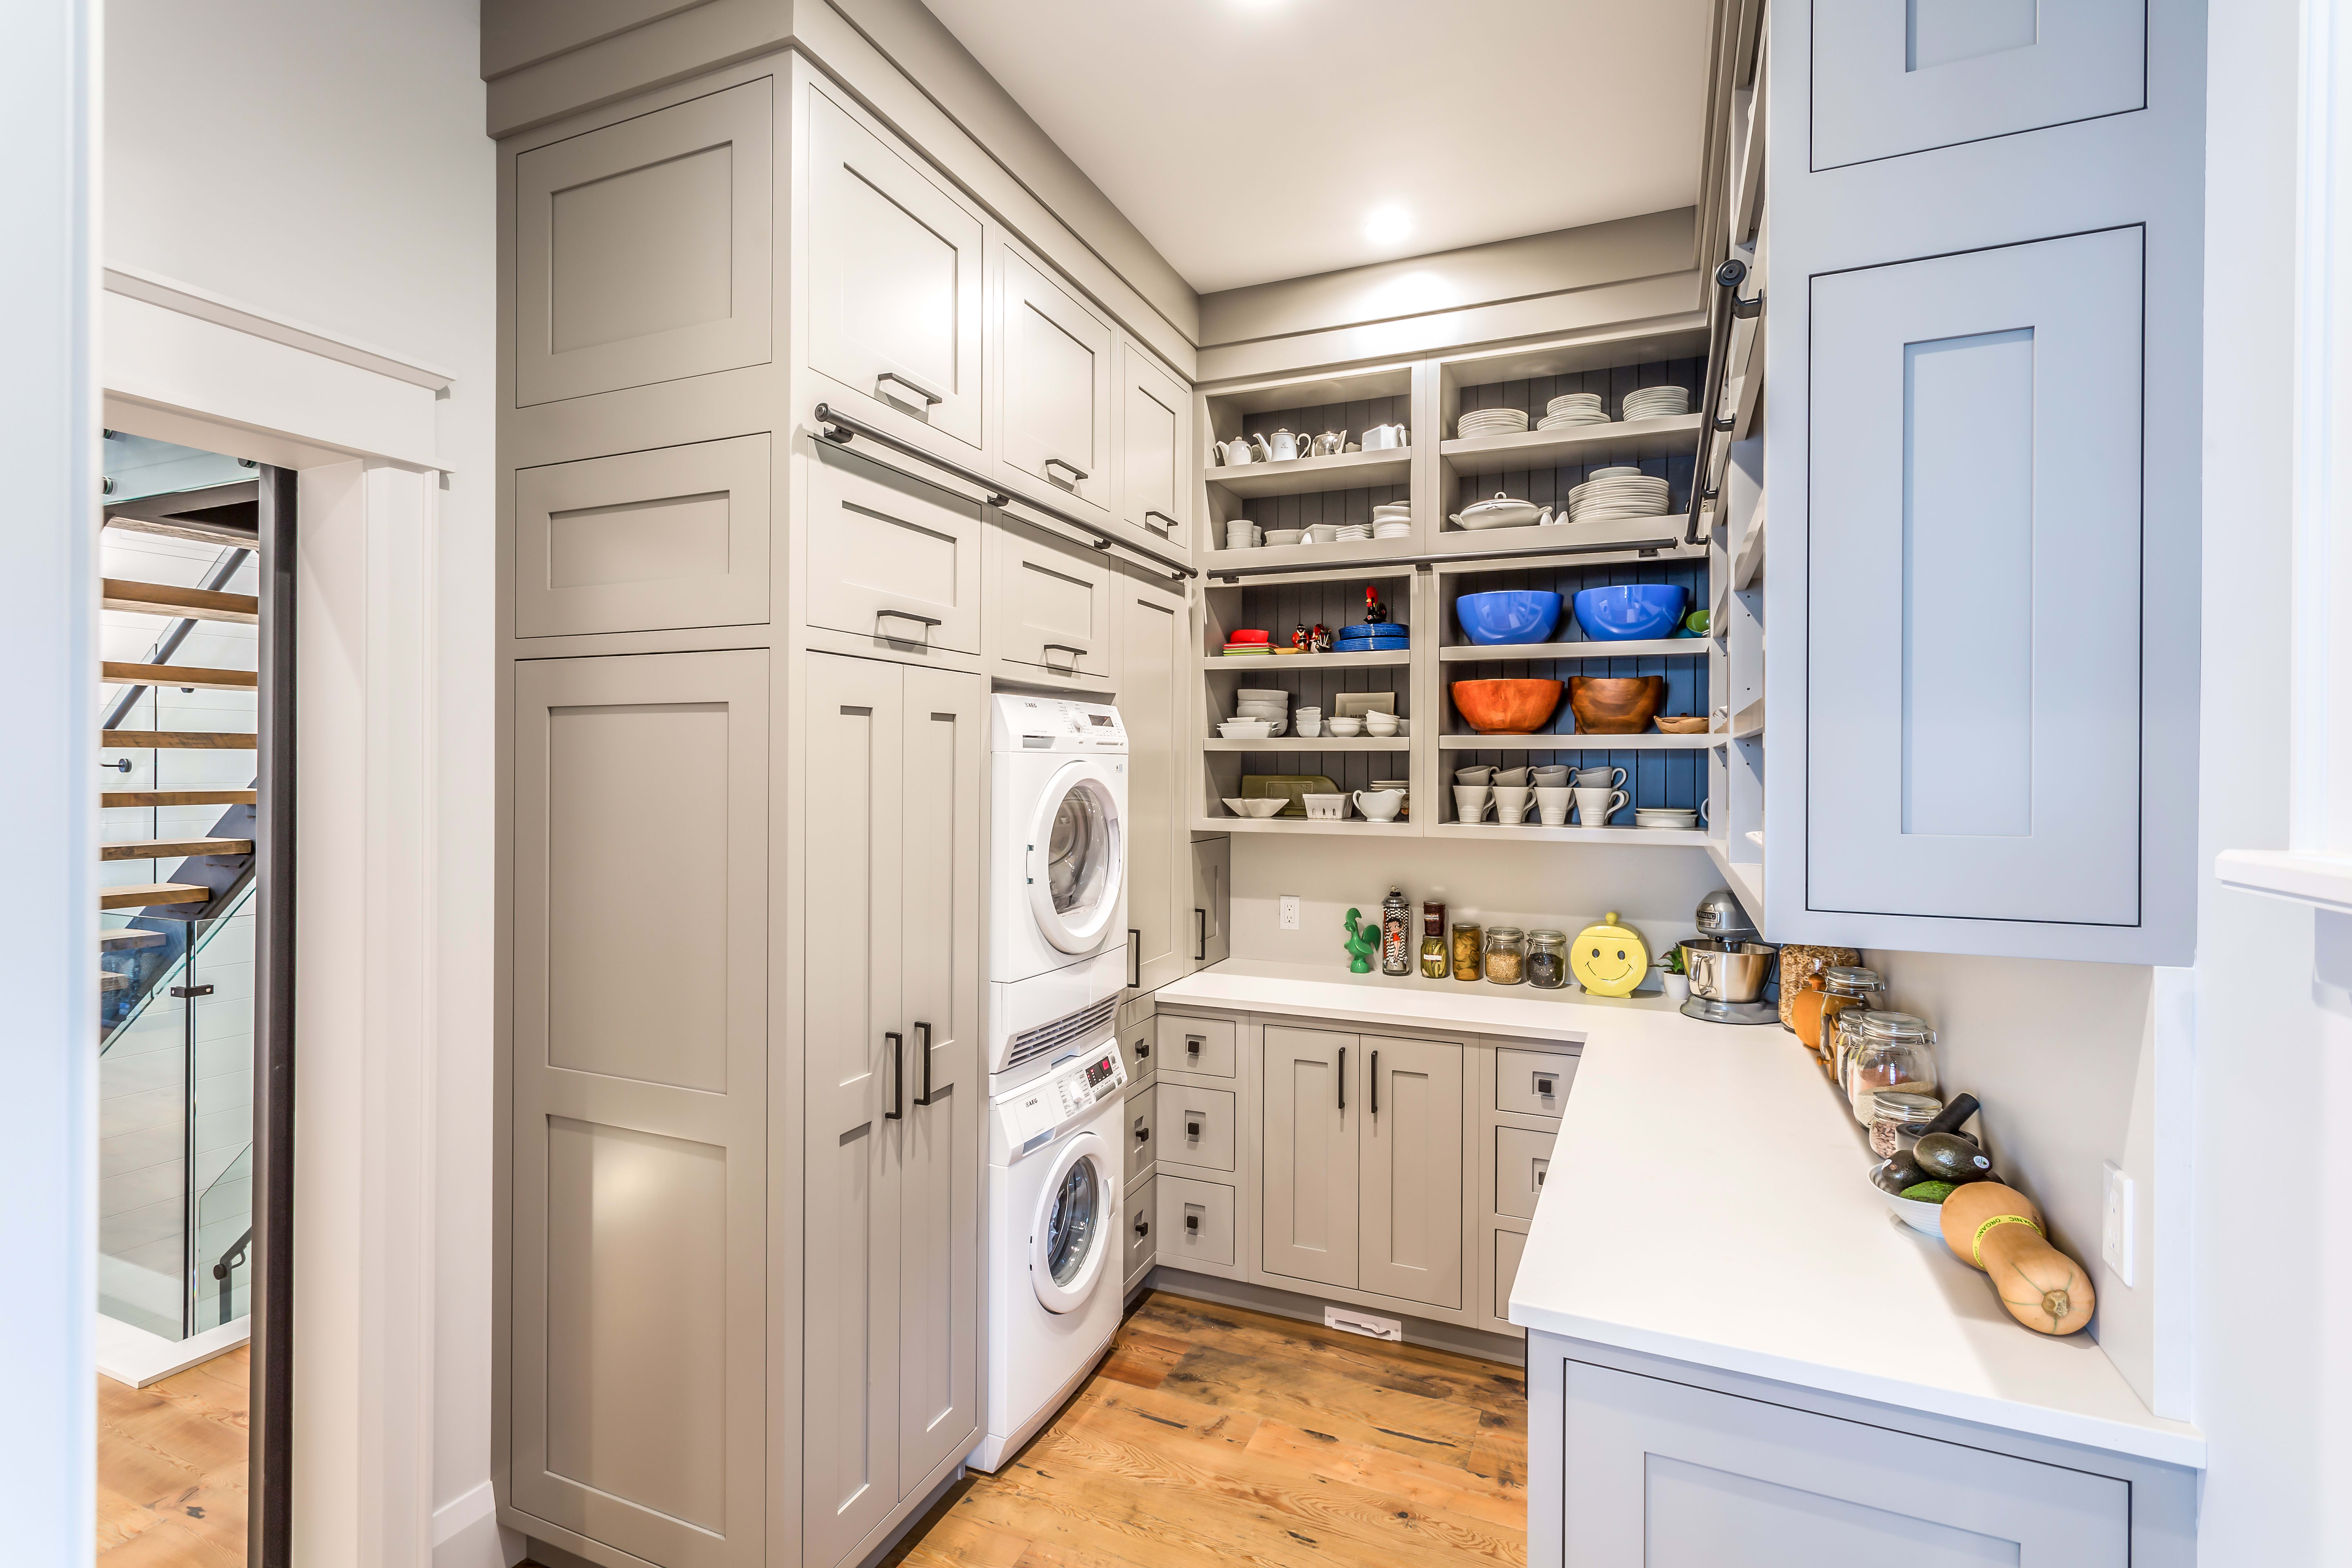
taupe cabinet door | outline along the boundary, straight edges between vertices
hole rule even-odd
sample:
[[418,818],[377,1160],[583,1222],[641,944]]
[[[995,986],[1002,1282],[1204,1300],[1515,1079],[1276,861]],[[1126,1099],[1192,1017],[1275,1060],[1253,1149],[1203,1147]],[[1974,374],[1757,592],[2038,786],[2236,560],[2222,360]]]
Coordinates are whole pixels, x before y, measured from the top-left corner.
[[1195,969],[1224,961],[1230,954],[1227,918],[1229,908],[1229,879],[1232,839],[1227,835],[1193,841],[1191,846],[1192,877],[1192,904],[1187,913],[1192,922],[1192,954]]
[[1118,703],[1131,746],[1129,796],[1129,913],[1131,928],[1130,978],[1144,991],[1155,990],[1190,972],[1194,934],[1186,857],[1191,837],[1181,809],[1179,720],[1187,688],[1182,656],[1187,645],[1187,607],[1183,588],[1158,571],[1123,565],[1115,575],[1119,670]]
[[1113,674],[1115,599],[1112,570],[1104,555],[1006,518],[992,524],[988,543],[993,558],[994,592],[988,606],[989,634],[997,658],[1016,668],[1002,672],[1014,679],[1034,680],[1041,675],[1106,683]]
[[1363,1190],[1360,1289],[1448,1308],[1462,1306],[1463,1251],[1463,1047],[1457,1044],[1367,1035],[1358,1037],[1364,1110],[1360,1125],[1360,1167]]
[[806,676],[809,753],[823,763],[806,829],[806,1060],[805,1561],[826,1565],[854,1559],[889,1510],[977,1432],[978,1094],[976,1072],[982,699],[980,677],[813,653]]
[[819,440],[810,443],[815,460],[809,465],[811,500],[806,531],[807,562],[806,616],[811,626],[878,639],[898,658],[931,649],[977,654],[982,648],[982,511],[978,502]]
[[893,423],[910,417],[977,449],[982,444],[983,226],[981,218],[901,153],[816,89],[808,92],[807,363],[835,384],[827,390],[854,416]]
[[1120,337],[1118,515],[1122,521],[1188,547],[1185,500],[1190,489],[1189,465],[1192,395],[1138,344]]
[[1358,1125],[1364,1103],[1359,1087],[1348,1081],[1361,1061],[1349,1062],[1358,1042],[1349,1035],[1270,1026],[1264,1029],[1264,1267],[1272,1273],[1338,1286],[1355,1287],[1359,1278],[1360,1186],[1358,1173]]
[[1113,337],[1111,328],[1009,247],[1003,251],[1003,391],[1000,442],[1003,462],[1011,469],[1047,484],[1108,514],[1113,503],[1110,439]]
[[773,81],[761,79],[522,153],[516,158],[516,393],[520,406],[768,363],[774,284]]
[[668,1568],[748,1568],[763,1561],[766,1102],[769,868],[769,655],[715,652],[520,662],[514,675],[514,837],[512,1499],[528,1512]]

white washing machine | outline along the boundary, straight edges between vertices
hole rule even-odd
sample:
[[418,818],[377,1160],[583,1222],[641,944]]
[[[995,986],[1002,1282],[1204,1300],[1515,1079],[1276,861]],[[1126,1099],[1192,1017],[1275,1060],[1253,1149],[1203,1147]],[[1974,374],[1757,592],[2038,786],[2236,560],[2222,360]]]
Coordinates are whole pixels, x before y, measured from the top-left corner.
[[1119,1234],[1122,1097],[1127,1079],[1114,1033],[1107,1031],[1082,1050],[1054,1058],[1042,1077],[992,1100],[989,1160],[989,1377],[984,1438],[969,1464],[992,1472],[1022,1447],[1091,1373],[1109,1344],[1122,1315],[1123,1249]]
[[1106,1020],[1129,976],[1127,802],[1129,741],[1118,711],[1111,706],[1044,696],[1000,694],[992,698],[991,921],[989,939],[992,1093],[1001,1093],[1044,1070],[1046,1061],[1114,1026]]

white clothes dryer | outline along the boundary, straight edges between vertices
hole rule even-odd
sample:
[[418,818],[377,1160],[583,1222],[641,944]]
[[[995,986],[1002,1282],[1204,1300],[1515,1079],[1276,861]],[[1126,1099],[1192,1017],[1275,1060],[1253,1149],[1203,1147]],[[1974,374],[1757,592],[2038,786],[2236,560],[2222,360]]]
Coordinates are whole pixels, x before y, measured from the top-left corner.
[[[1044,696],[999,694],[992,698],[989,964],[992,1075],[1015,1068],[1012,1038],[1048,1025],[1092,1030],[1091,1009],[1116,996],[1129,980],[1129,940],[1127,920],[1129,741],[1118,711],[1111,706]],[[1004,1079],[992,1085],[993,1093],[1013,1087]],[[1051,1041],[1055,1055],[1068,1040]]]
[[1121,1107],[1126,1077],[1115,1034],[1106,1032],[1084,1050],[1056,1058],[1047,1075],[992,1100],[989,1158],[989,1365],[984,1439],[968,1462],[992,1472],[1023,1446],[1091,1373],[1108,1348],[1121,1318],[1124,1250],[1118,1232],[1122,1192]]

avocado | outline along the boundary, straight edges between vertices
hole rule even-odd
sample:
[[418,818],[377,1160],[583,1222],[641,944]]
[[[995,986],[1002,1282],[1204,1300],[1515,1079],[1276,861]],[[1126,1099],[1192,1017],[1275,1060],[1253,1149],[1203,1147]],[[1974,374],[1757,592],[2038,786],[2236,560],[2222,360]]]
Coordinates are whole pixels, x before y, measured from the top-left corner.
[[1884,1189],[1891,1193],[1899,1193],[1905,1188],[1931,1179],[1907,1152],[1896,1153],[1874,1170],[1873,1180]]
[[1936,1204],[1940,1204],[1958,1189],[1951,1184],[1939,1181],[1927,1181],[1902,1190],[1899,1195],[1908,1200]]
[[1991,1160],[1972,1141],[1952,1133],[1931,1133],[1920,1138],[1910,1152],[1915,1162],[1931,1177],[1958,1184],[1990,1179],[1993,1173]]

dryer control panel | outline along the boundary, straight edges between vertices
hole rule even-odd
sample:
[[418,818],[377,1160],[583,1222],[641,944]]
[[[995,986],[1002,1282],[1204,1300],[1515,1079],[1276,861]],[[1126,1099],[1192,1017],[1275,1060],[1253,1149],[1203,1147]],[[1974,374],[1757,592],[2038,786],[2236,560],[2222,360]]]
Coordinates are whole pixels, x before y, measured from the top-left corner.
[[993,747],[1000,752],[1039,751],[1064,752],[1126,752],[1130,745],[1117,709],[1109,705],[1037,696],[998,694],[993,699],[994,721]]

